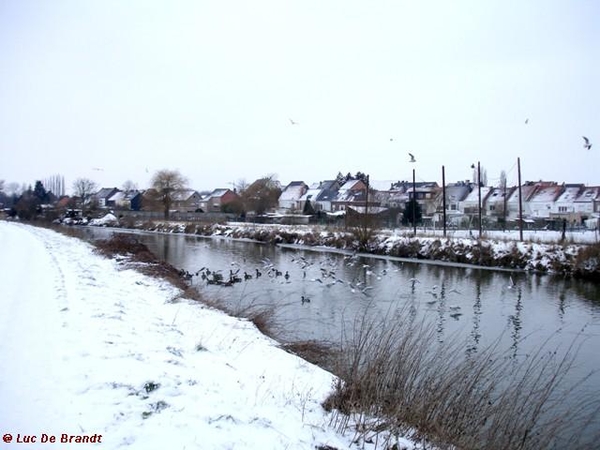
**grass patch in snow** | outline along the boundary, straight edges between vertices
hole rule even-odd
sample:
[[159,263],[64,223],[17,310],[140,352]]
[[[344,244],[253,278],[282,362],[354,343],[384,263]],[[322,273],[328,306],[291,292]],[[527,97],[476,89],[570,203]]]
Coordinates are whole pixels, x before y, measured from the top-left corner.
[[109,258],[114,258],[118,256],[125,257],[128,263],[133,264],[136,269],[148,276],[161,278],[169,282],[180,289],[181,293],[172,300],[175,301],[182,298],[197,300],[201,300],[201,295],[196,289],[190,286],[179,270],[170,264],[157,258],[144,243],[140,242],[134,235],[118,233],[113,235],[108,239],[93,241],[97,252]]
[[[341,431],[355,430],[358,440],[379,440],[385,449],[395,435],[411,435],[414,439],[426,440],[442,449],[512,449],[535,450],[555,448],[584,449],[593,448],[599,437],[597,413],[600,409],[600,399],[576,391],[577,384],[566,386],[566,377],[572,367],[576,351],[574,343],[561,356],[546,343],[534,353],[517,359],[501,352],[496,344],[475,353],[465,353],[464,343],[455,340],[436,344],[435,331],[428,323],[408,320],[401,315],[392,319],[368,319],[365,314],[345,335],[335,370],[340,379],[334,390],[323,406],[332,413],[332,423]],[[565,399],[575,396],[578,407],[565,411]]]
[[296,341],[282,344],[282,348],[287,351],[298,356],[307,361],[326,369],[332,369],[335,360],[336,350],[332,344],[314,340],[305,340],[303,341]]

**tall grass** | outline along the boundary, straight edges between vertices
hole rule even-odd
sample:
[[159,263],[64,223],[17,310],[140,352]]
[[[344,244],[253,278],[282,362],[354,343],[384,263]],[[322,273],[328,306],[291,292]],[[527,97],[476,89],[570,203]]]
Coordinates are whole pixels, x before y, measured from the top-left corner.
[[[455,338],[444,344],[436,342],[434,329],[424,321],[371,319],[365,314],[343,338],[343,347],[335,370],[341,380],[323,406],[333,412],[333,423],[341,432],[353,427],[358,437],[373,442],[377,437],[384,445],[380,448],[392,448],[393,435],[407,435],[440,448],[505,450],[516,449],[593,449],[600,434],[596,414],[599,410],[600,399],[577,394],[577,384],[567,385],[566,378],[572,368],[576,350],[574,345],[565,350],[564,357],[550,348],[548,342],[532,354],[519,361],[500,351],[498,342],[475,354],[466,354],[464,343]],[[570,404],[576,407],[565,407],[567,397]]]

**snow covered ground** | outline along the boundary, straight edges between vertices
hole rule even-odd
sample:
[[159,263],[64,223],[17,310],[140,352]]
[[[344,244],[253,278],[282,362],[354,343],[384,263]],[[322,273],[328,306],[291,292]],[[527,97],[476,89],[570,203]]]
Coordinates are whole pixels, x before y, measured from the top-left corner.
[[[188,449],[277,449],[352,448],[352,434],[342,436],[329,427],[329,418],[320,405],[331,389],[334,378],[331,374],[278,348],[273,341],[259,333],[251,323],[233,318],[179,297],[179,290],[165,282],[142,275],[118,262],[96,255],[89,244],[44,229],[0,221],[0,358],[0,432],[7,443],[2,448],[18,448],[18,441],[36,441],[27,448],[73,448],[64,441],[94,440],[100,443],[78,444],[75,448]],[[399,448],[417,448],[403,439]]]
[[[533,230],[523,230],[523,238],[524,242],[542,243],[561,243],[562,232],[560,231],[531,229]],[[600,230],[582,229],[583,230],[567,231],[565,234],[565,243],[570,244],[592,244],[600,242]],[[239,222],[228,222],[228,225],[233,228],[248,228],[283,229],[300,233],[314,230],[319,228],[311,225],[307,226],[272,224],[258,224]],[[482,238],[486,239],[500,241],[520,241],[520,232],[516,229],[503,231],[499,230],[483,230]],[[478,230],[454,229],[447,229],[446,237],[453,239],[473,239],[478,237]],[[396,229],[379,229],[376,233],[386,236],[413,236],[413,230],[410,226]],[[430,237],[443,238],[443,229],[417,227],[417,237]],[[174,221],[173,226],[178,225]]]

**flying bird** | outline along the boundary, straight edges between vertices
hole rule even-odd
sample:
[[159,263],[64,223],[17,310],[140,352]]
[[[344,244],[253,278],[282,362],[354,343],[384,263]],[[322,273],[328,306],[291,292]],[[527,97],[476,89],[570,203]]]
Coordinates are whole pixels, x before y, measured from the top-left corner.
[[528,124],[529,120],[528,117],[525,121],[525,124]]
[[587,137],[583,136],[582,137],[584,140],[585,141],[584,146],[585,149],[590,150],[592,146],[592,145]]
[[299,124],[290,118],[289,120],[291,124],[291,125],[295,125]]
[[408,153],[410,157],[411,158],[409,162],[413,163],[417,161],[416,160],[413,154],[409,153]]

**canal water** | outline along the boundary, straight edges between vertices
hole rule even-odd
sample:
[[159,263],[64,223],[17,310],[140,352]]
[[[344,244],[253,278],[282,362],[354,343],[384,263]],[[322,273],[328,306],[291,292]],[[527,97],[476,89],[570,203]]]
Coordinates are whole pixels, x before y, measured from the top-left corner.
[[[176,267],[195,273],[203,268],[221,273],[226,281],[232,273],[244,280],[227,287],[207,284],[200,276],[193,276],[192,283],[208,298],[225,302],[232,307],[258,307],[275,306],[285,339],[312,339],[338,341],[343,331],[366,313],[394,318],[428,318],[435,328],[437,339],[443,341],[458,333],[464,336],[468,351],[477,351],[501,337],[504,347],[518,354],[529,352],[550,338],[549,345],[564,346],[577,342],[582,372],[600,369],[600,284],[543,275],[429,264],[315,249],[279,247],[223,238],[207,238],[185,235],[136,232],[136,236],[158,256]],[[103,228],[86,228],[84,232],[95,238],[106,237],[116,231]]]
[[[226,281],[232,273],[243,280],[230,286],[209,285],[199,276],[192,277],[192,282],[206,298],[225,302],[233,308],[274,306],[281,336],[286,340],[311,339],[338,342],[343,334],[354,327],[356,321],[366,314],[391,320],[429,320],[439,343],[458,336],[465,341],[465,352],[478,352],[499,340],[498,350],[517,358],[533,353],[544,343],[549,351],[565,352],[573,343],[578,350],[571,378],[575,380],[594,372],[582,387],[590,396],[599,397],[600,390],[600,286],[593,283],[544,275],[448,266],[326,251],[325,249],[287,248],[221,238],[207,238],[177,234],[164,234],[136,232],[136,236],[156,254],[176,267],[194,273],[204,268],[221,273]],[[114,230],[86,228],[86,233],[95,238],[108,236]]]

